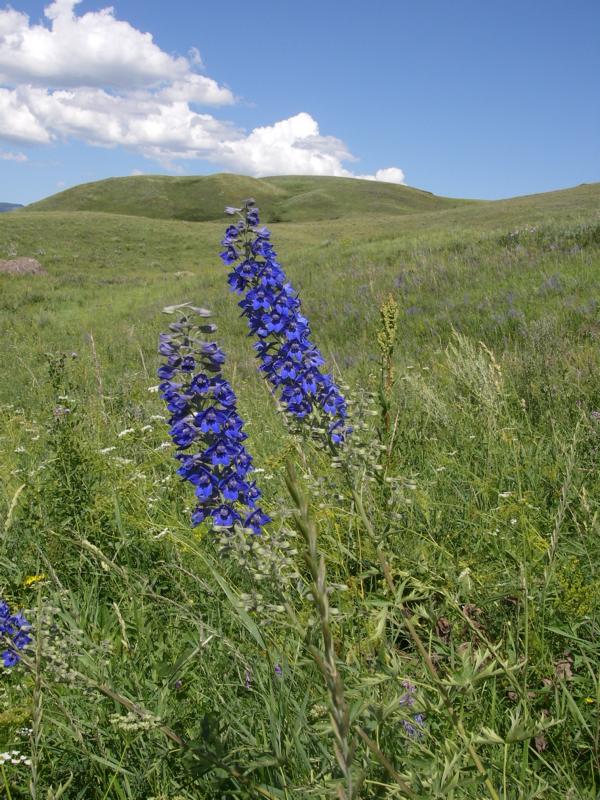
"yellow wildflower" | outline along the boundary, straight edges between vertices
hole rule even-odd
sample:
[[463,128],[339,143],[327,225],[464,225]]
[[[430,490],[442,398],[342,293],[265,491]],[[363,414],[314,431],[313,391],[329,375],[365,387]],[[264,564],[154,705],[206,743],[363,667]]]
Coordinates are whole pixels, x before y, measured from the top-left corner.
[[47,576],[43,574],[27,576],[22,583],[25,588],[28,588],[39,582],[45,580]]

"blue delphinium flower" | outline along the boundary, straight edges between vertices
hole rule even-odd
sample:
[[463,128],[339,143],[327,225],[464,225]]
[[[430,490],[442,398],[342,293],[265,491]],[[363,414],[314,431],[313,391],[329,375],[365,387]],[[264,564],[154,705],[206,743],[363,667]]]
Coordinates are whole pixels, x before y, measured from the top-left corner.
[[21,651],[33,640],[30,635],[31,625],[21,612],[12,614],[9,604],[5,601],[0,599],[0,645],[7,645],[0,655],[4,668],[12,668],[19,662],[20,658],[19,651]]
[[[270,519],[257,504],[262,493],[249,476],[253,469],[252,458],[242,444],[248,435],[243,431],[243,421],[237,412],[237,398],[228,382],[220,374],[226,356],[216,343],[204,341],[201,335],[214,333],[216,325],[194,322],[194,316],[209,316],[210,312],[185,304],[186,315],[169,326],[169,331],[160,334],[159,353],[166,359],[158,369],[160,393],[171,415],[169,421],[171,437],[178,449],[176,456],[180,463],[177,473],[194,486],[198,504],[192,515],[192,524],[197,525],[206,520],[220,528],[232,530],[236,524],[258,534]],[[165,309],[169,314],[182,306]]]
[[247,200],[242,210],[227,208],[226,213],[238,215],[239,223],[228,225],[222,243],[224,250],[220,255],[225,264],[232,267],[228,280],[231,289],[244,297],[239,303],[247,320],[250,334],[258,338],[254,346],[260,363],[260,369],[273,388],[286,412],[299,421],[309,418],[326,428],[329,440],[333,445],[341,445],[351,430],[347,424],[347,405],[344,397],[330,375],[321,371],[324,360],[320,352],[311,340],[311,332],[308,321],[301,313],[300,300],[277,260],[277,255],[270,241],[270,230],[259,226],[259,214],[253,200]]

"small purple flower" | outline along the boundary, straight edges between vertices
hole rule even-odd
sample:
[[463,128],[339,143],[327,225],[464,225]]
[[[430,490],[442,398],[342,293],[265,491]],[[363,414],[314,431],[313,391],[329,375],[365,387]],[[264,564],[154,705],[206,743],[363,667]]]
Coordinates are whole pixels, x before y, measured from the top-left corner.
[[272,521],[271,518],[267,515],[259,508],[258,508],[248,515],[244,521],[244,527],[250,530],[255,534],[260,534],[263,526]]
[[4,650],[1,655],[3,662],[4,668],[12,668],[18,663],[19,659],[18,655],[12,651]]
[[411,707],[415,704],[415,699],[416,687],[407,679],[402,681],[402,685],[406,690],[406,691],[399,700],[399,704],[403,706]]
[[215,525],[221,527],[231,528],[236,521],[240,521],[239,515],[230,505],[223,504],[212,510],[212,515]]
[[283,674],[283,670],[280,664],[281,663],[276,663],[274,667],[274,671],[276,676],[279,678],[281,678]]
[[220,433],[225,419],[225,414],[214,407],[210,406],[201,412],[195,415],[195,424],[204,433]]
[[190,384],[190,389],[193,393],[202,395],[207,393],[210,389],[211,385],[210,379],[203,373],[199,373],[195,375]]
[[215,489],[215,482],[211,474],[206,470],[197,470],[189,480],[195,485],[195,493],[200,501],[205,502],[209,500],[213,496]]
[[412,719],[412,721],[404,720],[402,722],[403,727],[407,735],[414,740],[421,740],[424,736],[424,730],[425,718],[423,714],[415,714]]
[[22,612],[11,614],[10,607],[6,601],[0,599],[0,643],[7,646],[0,654],[4,668],[12,668],[21,660],[18,651],[24,650],[28,644],[32,643],[31,630],[31,625]]

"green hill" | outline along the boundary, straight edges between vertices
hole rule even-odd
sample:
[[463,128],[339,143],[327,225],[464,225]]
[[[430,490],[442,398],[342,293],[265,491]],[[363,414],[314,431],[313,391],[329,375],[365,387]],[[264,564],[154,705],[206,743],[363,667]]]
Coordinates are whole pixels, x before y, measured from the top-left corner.
[[217,174],[206,176],[181,177],[161,176],[139,176],[110,179],[76,186],[28,206],[27,211],[90,211],[193,221],[221,220],[224,206],[231,203],[233,198],[255,197],[266,221],[302,221],[334,219],[352,214],[372,213],[394,215],[439,210],[465,204],[469,201],[438,197],[428,192],[400,185],[347,178],[300,176],[290,176],[259,179],[229,174]]

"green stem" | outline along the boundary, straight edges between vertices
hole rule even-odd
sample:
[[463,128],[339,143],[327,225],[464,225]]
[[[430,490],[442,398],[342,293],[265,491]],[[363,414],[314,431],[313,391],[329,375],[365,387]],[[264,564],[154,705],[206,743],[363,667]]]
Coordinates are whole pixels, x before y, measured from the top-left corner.
[[12,800],[12,796],[4,767],[4,764],[0,764],[0,769],[2,773],[3,782],[6,789],[7,795],[7,800]]

